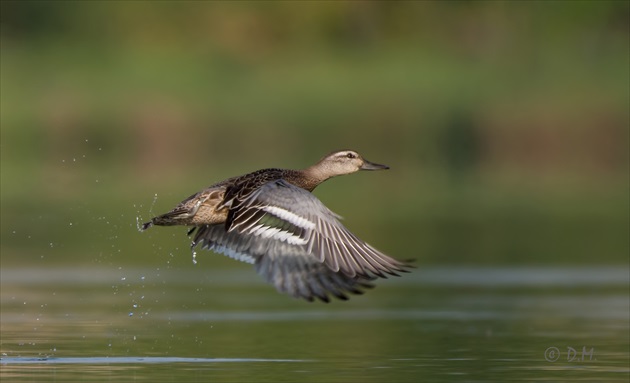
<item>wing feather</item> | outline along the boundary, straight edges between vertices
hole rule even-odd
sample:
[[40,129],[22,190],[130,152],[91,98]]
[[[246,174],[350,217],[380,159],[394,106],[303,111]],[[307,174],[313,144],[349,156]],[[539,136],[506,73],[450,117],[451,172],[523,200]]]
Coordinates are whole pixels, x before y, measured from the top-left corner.
[[353,234],[340,223],[339,216],[329,210],[312,194],[283,180],[275,180],[267,183],[241,198],[236,197],[232,200],[226,224],[199,226],[192,245],[199,244],[203,247],[255,265],[256,271],[281,292],[311,301],[316,298],[328,303],[329,295],[342,299],[348,299],[347,293],[362,294],[362,289],[372,287],[369,282],[375,278],[404,272],[409,266],[382,253],[361,240]]
[[[357,237],[341,224],[338,216],[323,205],[312,193],[291,184],[283,180],[276,180],[267,183],[248,195],[245,199],[234,204],[231,212],[233,219],[228,230],[244,231],[237,224],[246,216],[247,209],[255,209],[274,216],[279,219],[288,221],[294,227],[295,240],[307,241],[306,252],[325,264],[334,271],[341,271],[351,277],[358,275],[363,277],[395,275],[399,272],[405,272],[409,265],[394,259],[377,250]],[[277,238],[281,240],[289,240],[282,238]]]
[[192,246],[200,245],[204,248],[253,264],[257,273],[274,286],[280,292],[309,301],[316,299],[326,302],[330,301],[329,294],[344,300],[348,299],[346,293],[363,294],[362,289],[373,287],[367,279],[359,277],[349,277],[342,273],[334,271],[305,251],[305,245],[293,245],[277,240],[252,235],[226,231],[224,225],[208,225],[197,228]]

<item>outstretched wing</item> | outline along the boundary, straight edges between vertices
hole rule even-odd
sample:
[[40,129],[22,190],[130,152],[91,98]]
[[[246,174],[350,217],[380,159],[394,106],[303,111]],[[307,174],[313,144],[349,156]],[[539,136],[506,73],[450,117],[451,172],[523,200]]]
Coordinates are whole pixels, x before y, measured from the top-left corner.
[[297,298],[302,298],[312,302],[315,297],[325,302],[329,302],[329,294],[343,300],[348,299],[346,293],[363,294],[362,289],[373,287],[367,279],[358,277],[349,277],[343,273],[335,272],[306,252],[306,247],[293,245],[272,238],[253,235],[243,235],[235,231],[226,232],[224,224],[218,225],[208,225],[199,227],[192,245],[201,244],[205,248],[228,256],[234,259],[254,264],[256,271],[267,281],[275,286],[277,290]]
[[305,254],[326,265],[333,271],[342,273],[349,277],[371,278],[375,276],[385,278],[386,274],[395,275],[399,272],[405,272],[409,266],[382,253],[358,238],[340,223],[337,216],[327,208],[311,193],[282,180],[276,180],[265,184],[241,201],[235,200],[230,208],[226,225],[227,232],[237,232],[240,236],[269,239],[302,248]]
[[[204,246],[238,259],[245,260],[255,264],[269,262],[285,269],[289,267],[298,267],[303,264],[309,265],[309,270],[314,270],[314,265],[323,264],[335,273],[340,273],[349,278],[371,279],[375,276],[384,277],[388,274],[395,275],[399,272],[404,272],[409,265],[391,258],[362,241],[344,227],[333,213],[328,209],[312,194],[283,180],[276,180],[267,183],[257,189],[242,200],[233,199],[225,226],[200,227],[193,243],[204,242]],[[295,263],[289,260],[296,258]]]

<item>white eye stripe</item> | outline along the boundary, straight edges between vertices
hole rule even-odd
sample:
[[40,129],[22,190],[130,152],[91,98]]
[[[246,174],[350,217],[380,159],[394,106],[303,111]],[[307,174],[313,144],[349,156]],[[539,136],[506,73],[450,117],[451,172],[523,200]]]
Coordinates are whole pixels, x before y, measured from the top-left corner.
[[317,226],[312,222],[305,218],[299,216],[285,209],[279,207],[273,206],[265,206],[261,209],[280,218],[285,220],[290,223],[294,225],[302,228],[312,230]]

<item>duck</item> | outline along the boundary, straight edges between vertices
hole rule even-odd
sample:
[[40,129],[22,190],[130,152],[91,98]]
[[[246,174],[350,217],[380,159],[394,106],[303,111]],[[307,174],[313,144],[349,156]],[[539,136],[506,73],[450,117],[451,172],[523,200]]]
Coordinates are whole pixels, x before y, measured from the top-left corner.
[[193,253],[196,246],[254,265],[255,271],[280,292],[309,301],[329,302],[331,296],[345,301],[349,294],[361,294],[374,286],[372,282],[378,278],[397,276],[413,267],[408,261],[400,261],[385,254],[365,242],[352,233],[340,222],[341,217],[327,208],[312,192],[319,185],[330,178],[362,171],[386,170],[388,166],[368,161],[354,150],[338,150],[325,156],[312,166],[300,170],[268,168],[220,181],[188,197],[171,210],[144,223],[139,230],[144,231],[153,226],[189,226],[188,236],[194,235],[191,245]]

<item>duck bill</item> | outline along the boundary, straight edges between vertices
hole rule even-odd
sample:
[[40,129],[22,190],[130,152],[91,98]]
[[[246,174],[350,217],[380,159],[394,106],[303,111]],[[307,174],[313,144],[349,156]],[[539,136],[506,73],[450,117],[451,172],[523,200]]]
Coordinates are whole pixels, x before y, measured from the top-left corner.
[[378,164],[365,160],[364,161],[364,162],[360,168],[360,170],[380,170],[389,169],[389,166],[385,165]]

